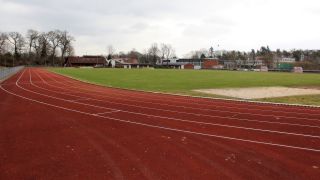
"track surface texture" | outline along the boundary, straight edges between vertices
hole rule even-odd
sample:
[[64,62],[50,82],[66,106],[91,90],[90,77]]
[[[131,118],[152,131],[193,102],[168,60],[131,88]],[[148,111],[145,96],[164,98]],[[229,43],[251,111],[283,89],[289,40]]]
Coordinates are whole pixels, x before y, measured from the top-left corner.
[[26,68],[0,84],[0,179],[189,179],[318,179],[320,175],[320,108],[264,104],[208,99],[149,93],[110,88],[89,84],[72,79],[39,68]]

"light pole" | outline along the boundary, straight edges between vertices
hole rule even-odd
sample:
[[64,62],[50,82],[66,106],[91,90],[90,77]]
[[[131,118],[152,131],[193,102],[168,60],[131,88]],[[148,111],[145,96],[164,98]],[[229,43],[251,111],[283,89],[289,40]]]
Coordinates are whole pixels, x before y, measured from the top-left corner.
[[212,46],[209,50],[210,52],[210,58],[213,58],[213,54],[214,50]]

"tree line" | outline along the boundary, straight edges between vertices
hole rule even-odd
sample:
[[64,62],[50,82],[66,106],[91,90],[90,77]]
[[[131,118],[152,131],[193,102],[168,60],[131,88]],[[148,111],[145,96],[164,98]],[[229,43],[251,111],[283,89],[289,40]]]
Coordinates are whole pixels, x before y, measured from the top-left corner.
[[140,52],[135,49],[133,49],[130,51],[126,53],[126,52],[121,51],[117,54],[115,48],[111,45],[109,45],[107,49],[108,51],[108,58],[106,59],[119,58],[124,58],[137,59],[139,63],[146,64],[151,64],[155,65],[157,63],[162,63],[162,61],[168,60],[172,58],[176,58],[175,50],[171,44],[162,43],[158,44],[159,43],[152,43],[150,47]]
[[[289,51],[277,49],[278,50],[272,50],[267,46],[263,46],[257,50],[253,49],[249,52],[239,51],[226,51],[222,50],[218,51],[214,51],[213,48],[203,49],[191,51],[184,56],[184,58],[195,59],[212,58],[216,58],[222,61],[251,61],[256,62],[258,59],[263,61],[269,68],[273,68],[274,64],[281,58],[294,58],[296,66],[300,66],[306,69],[312,69],[316,70],[320,69],[320,50],[298,50],[294,49]],[[117,54],[115,49],[112,45],[108,46],[108,59],[115,58],[124,58],[137,59],[141,63],[153,64],[166,62],[168,60],[172,58],[177,58],[175,54],[175,50],[170,44],[160,43],[160,45],[157,43],[152,43],[150,47],[140,52],[134,49],[126,53],[121,51]]]
[[[73,43],[76,39],[66,31],[54,30],[47,32],[41,32],[31,29],[24,35],[18,32],[0,32],[0,66],[32,65],[49,66],[62,66],[64,61],[64,57],[74,55],[74,50]],[[294,58],[296,62],[297,66],[301,66],[307,69],[320,69],[320,50],[296,50],[296,49],[289,51],[278,49],[274,51],[269,48],[269,46],[263,46],[257,50],[253,49],[249,52],[237,51],[213,51],[213,48],[203,49],[191,51],[183,57],[185,58],[198,59],[214,57],[224,61],[232,61],[263,60],[266,65],[270,67],[280,58]],[[108,46],[107,51],[108,54],[107,59],[116,58],[124,58],[137,59],[139,63],[156,65],[158,63],[168,62],[169,59],[176,58],[175,50],[172,45],[164,43],[153,43],[147,48],[140,52],[134,49],[128,52],[121,51],[117,54],[115,49],[112,45]]]
[[[300,50],[294,49],[289,51],[285,50],[275,49],[277,50],[272,50],[267,46],[263,46],[257,50],[253,49],[248,52],[232,50],[234,51],[221,51],[215,54],[215,58],[225,61],[246,61],[248,60],[255,61],[258,59],[263,60],[266,65],[271,68],[274,63],[278,61],[278,59],[283,58],[294,58],[296,66],[300,66],[306,69],[310,69],[319,70],[320,68],[320,50]],[[209,58],[213,56],[209,49],[199,49],[201,50],[191,51],[184,57],[189,58],[196,59]]]
[[49,66],[60,66],[63,64],[65,56],[73,55],[74,53],[73,41],[76,39],[66,31],[57,30],[53,30],[48,32],[40,32],[36,30],[31,29],[24,35],[18,32],[0,32],[0,65],[3,66],[31,65]]

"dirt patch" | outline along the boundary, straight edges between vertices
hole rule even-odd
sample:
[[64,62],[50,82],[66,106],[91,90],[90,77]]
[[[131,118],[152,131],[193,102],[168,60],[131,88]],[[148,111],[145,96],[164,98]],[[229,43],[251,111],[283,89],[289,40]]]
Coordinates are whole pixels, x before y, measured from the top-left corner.
[[194,90],[194,91],[203,93],[219,95],[232,97],[244,99],[255,99],[268,98],[279,97],[292,96],[305,95],[309,95],[320,94],[320,89],[295,88],[281,87],[259,87],[255,88],[237,88],[217,89],[210,89]]

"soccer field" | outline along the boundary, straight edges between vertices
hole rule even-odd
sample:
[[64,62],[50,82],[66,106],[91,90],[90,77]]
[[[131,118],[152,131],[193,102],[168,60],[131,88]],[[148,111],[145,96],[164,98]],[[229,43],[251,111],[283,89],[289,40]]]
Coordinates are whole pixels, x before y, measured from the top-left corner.
[[[64,68],[53,68],[52,71],[86,81],[108,86],[133,89],[152,91],[178,93],[193,95],[210,96],[214,96],[194,92],[191,90],[200,89],[225,88],[258,87],[269,87],[273,86],[296,87],[320,87],[320,74],[306,74],[278,73],[270,72],[266,73],[260,72],[219,71],[200,70],[174,70],[152,69],[98,69]],[[320,95],[296,96],[288,98],[280,98],[264,99],[264,101],[282,102],[289,103],[313,104],[320,105]]]

